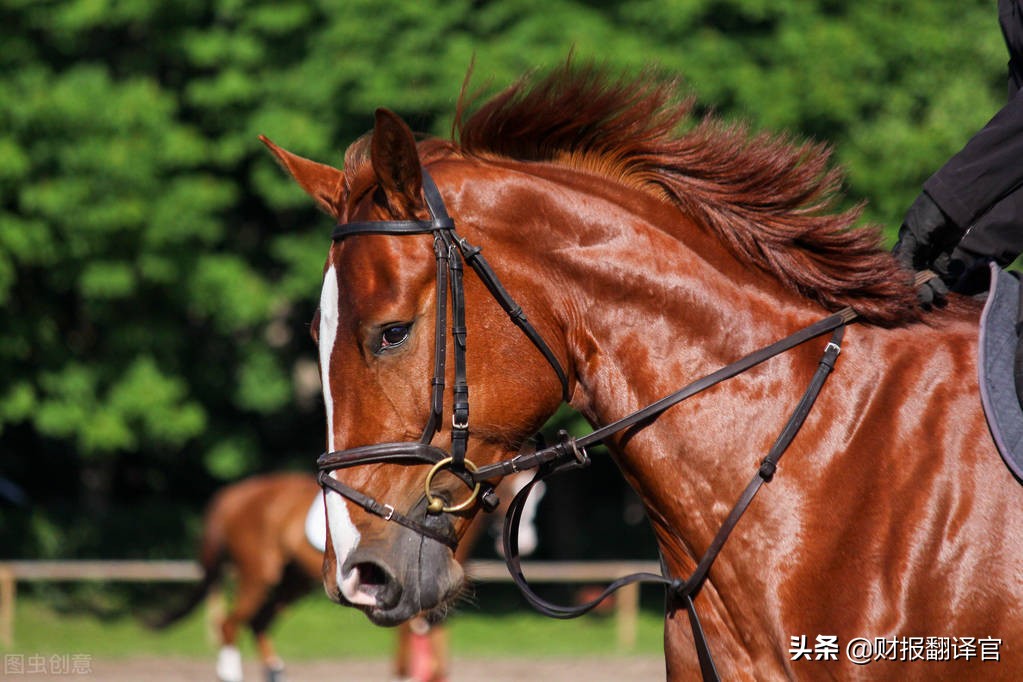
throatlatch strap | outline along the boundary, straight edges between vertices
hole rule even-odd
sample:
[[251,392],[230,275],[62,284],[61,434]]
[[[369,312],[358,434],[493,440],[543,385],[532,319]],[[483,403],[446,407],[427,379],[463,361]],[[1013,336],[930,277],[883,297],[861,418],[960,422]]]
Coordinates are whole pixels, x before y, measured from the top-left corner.
[[567,375],[555,354],[536,330],[529,322],[521,307],[514,300],[503,286],[493,270],[481,253],[481,248],[470,245],[463,239],[459,239],[458,243],[464,259],[473,269],[512,321],[522,330],[551,366],[557,375],[562,388],[562,400],[567,403],[571,399]]

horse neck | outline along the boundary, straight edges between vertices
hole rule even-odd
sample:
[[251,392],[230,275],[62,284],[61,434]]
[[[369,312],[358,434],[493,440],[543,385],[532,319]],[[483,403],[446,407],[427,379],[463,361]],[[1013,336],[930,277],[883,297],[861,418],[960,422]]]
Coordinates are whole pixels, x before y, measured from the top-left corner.
[[[536,219],[513,224],[522,268],[534,268],[533,282],[551,282],[538,305],[558,315],[576,382],[572,405],[596,425],[607,424],[645,406],[720,367],[817,319],[823,312],[788,292],[770,277],[740,264],[719,242],[661,200],[597,177],[572,175],[555,190],[547,188],[530,207]],[[617,437],[609,444],[626,478],[643,498],[669,563],[686,565],[706,547],[720,523],[720,505],[729,504],[752,472],[748,444],[771,440],[778,425],[759,426],[753,403],[740,407],[727,399],[698,397],[672,409],[647,426]],[[794,391],[792,373],[801,371],[799,362],[789,359],[776,364],[767,381],[781,402]],[[729,442],[720,436],[730,433],[742,440]],[[565,202],[565,190],[578,194]]]

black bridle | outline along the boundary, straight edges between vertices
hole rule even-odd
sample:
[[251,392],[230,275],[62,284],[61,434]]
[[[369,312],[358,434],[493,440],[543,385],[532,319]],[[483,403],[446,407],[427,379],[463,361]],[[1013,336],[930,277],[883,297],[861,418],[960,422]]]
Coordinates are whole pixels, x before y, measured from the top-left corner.
[[[469,429],[469,389],[466,374],[466,355],[467,341],[463,279],[463,261],[475,271],[493,297],[542,354],[558,376],[564,402],[569,400],[568,378],[557,357],[505,289],[480,251],[456,233],[438,189],[428,172],[422,168],[423,194],[430,216],[430,220],[401,220],[350,222],[336,225],[332,235],[333,242],[361,234],[405,235],[432,234],[436,268],[436,299],[434,367],[431,384],[430,415],[419,442],[383,443],[326,453],[317,460],[320,484],[385,520],[395,522],[453,548],[457,540],[335,479],[329,472],[354,466],[377,463],[432,466],[425,485],[429,513],[455,512],[470,507],[478,496],[484,509],[491,512],[498,504],[492,485],[485,480],[495,475],[480,476],[478,467],[466,458]],[[450,291],[454,376],[451,424],[451,450],[447,452],[431,444],[441,424],[445,389],[447,304]],[[434,475],[444,467],[472,488],[472,495],[460,504],[447,505],[429,489]]]
[[[477,497],[483,509],[491,512],[498,504],[489,480],[524,470],[536,470],[536,475],[513,499],[506,516],[503,538],[506,562],[513,579],[527,600],[540,612],[558,618],[572,618],[587,613],[617,589],[635,582],[663,583],[673,598],[682,602],[687,608],[704,680],[719,680],[694,603],[719,552],[763,483],[772,480],[780,459],[805,420],[839,354],[845,325],[858,315],[848,307],[752,353],[635,412],[577,439],[561,431],[559,443],[488,465],[477,466],[465,457],[469,431],[469,399],[465,368],[466,341],[463,261],[471,266],[501,306],[552,366],[561,383],[563,400],[569,402],[569,379],[553,351],[524,315],[477,248],[456,233],[435,183],[423,168],[423,193],[431,218],[427,220],[400,220],[339,223],[332,234],[334,242],[358,234],[433,234],[437,267],[436,286],[435,355],[429,418],[420,442],[378,444],[325,453],[317,460],[320,486],[335,492],[385,520],[396,522],[453,548],[456,540],[331,477],[330,471],[373,463],[432,465],[424,486],[430,514],[458,511],[473,505]],[[588,465],[587,448],[631,427],[641,428],[674,405],[775,356],[829,332],[833,332],[804,395],[689,578],[684,580],[665,574],[637,573],[615,580],[594,600],[572,608],[546,602],[533,591],[522,571],[517,542],[519,520],[529,492],[539,482],[552,475]],[[444,393],[447,304],[447,290],[451,290],[453,351],[455,358],[451,447],[450,453],[430,444],[441,422]],[[445,467],[474,491],[462,504],[448,506],[430,490],[434,473]]]

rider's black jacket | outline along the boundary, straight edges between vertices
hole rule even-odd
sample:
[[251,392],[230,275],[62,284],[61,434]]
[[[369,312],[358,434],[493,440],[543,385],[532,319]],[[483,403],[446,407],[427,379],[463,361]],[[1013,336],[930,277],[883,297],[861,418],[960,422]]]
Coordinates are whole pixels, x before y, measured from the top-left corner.
[[1023,0],[999,0],[999,20],[1010,57],[1008,68],[1009,101],[963,148],[925,182],[924,190],[953,222],[967,232],[958,246],[979,256],[991,257],[1005,266],[1023,251]]

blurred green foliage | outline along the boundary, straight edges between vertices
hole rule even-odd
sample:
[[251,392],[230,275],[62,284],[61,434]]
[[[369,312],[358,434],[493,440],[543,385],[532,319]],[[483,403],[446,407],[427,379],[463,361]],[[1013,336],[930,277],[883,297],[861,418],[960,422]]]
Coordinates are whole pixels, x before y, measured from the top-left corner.
[[993,114],[1004,95],[1004,52],[993,3],[979,0],[646,0],[419,0],[0,0],[0,450],[0,474],[26,488],[36,504],[30,518],[0,518],[4,555],[181,553],[172,542],[154,551],[144,537],[112,536],[121,510],[160,509],[144,522],[158,527],[185,508],[192,514],[223,481],[264,469],[310,465],[323,440],[321,408],[303,378],[316,359],[306,331],[315,305],[330,224],[276,167],[255,139],[260,132],[302,155],[339,165],[344,147],[370,127],[374,107],[392,107],[420,130],[446,136],[468,64],[476,59],[472,88],[497,89],[531,69],[557,65],[569,54],[635,72],[652,63],[660,74],[682,76],[704,107],[754,126],[829,141],[848,172],[849,201],[869,201],[865,218],[894,228],[924,179]]

